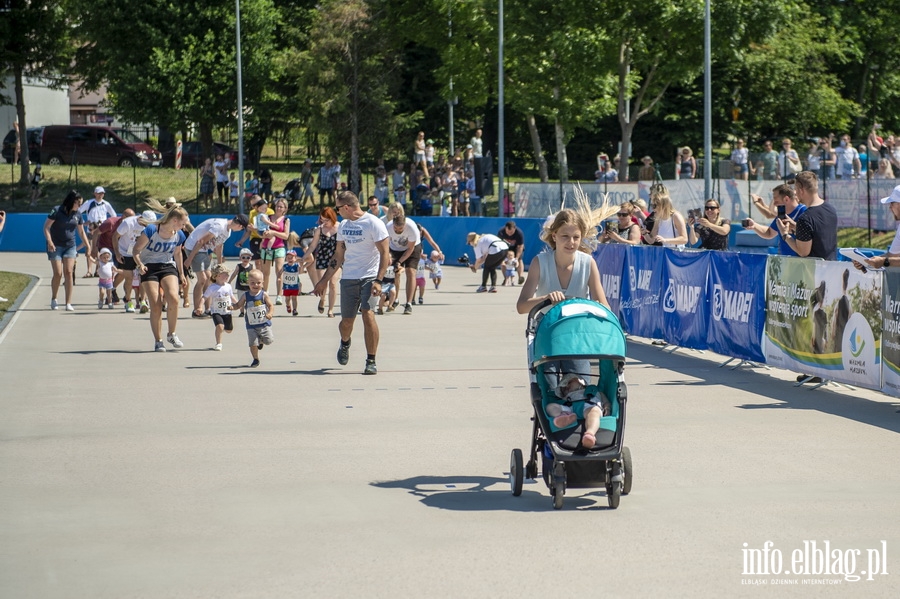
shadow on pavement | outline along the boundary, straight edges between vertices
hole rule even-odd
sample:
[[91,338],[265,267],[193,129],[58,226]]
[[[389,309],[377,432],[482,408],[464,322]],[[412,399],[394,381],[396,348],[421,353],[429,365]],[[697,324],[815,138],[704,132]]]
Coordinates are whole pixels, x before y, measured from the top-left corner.
[[[405,489],[412,495],[419,498],[420,502],[429,507],[458,511],[489,511],[542,512],[553,511],[552,500],[542,481],[526,480],[524,489],[521,496],[517,497],[511,495],[508,478],[502,478],[471,476],[427,476],[423,475],[400,480],[369,483],[375,487],[386,489]],[[591,492],[581,495],[565,497],[563,509],[608,509],[605,493]]]
[[[628,348],[628,358],[644,365],[666,368],[701,380],[692,381],[674,380],[655,383],[660,386],[710,386],[715,385],[750,390],[761,398],[768,398],[776,401],[767,404],[751,403],[735,406],[745,410],[774,409],[813,410],[894,432],[900,434],[900,401],[884,402],[851,396],[854,390],[838,387],[822,387],[813,391],[811,384],[795,388],[794,383],[770,376],[761,370],[719,368],[714,362],[695,357],[680,350],[674,353],[664,352],[660,348],[629,341]],[[625,369],[626,384],[635,380],[628,375],[629,367]],[[640,391],[630,395],[639,397]]]

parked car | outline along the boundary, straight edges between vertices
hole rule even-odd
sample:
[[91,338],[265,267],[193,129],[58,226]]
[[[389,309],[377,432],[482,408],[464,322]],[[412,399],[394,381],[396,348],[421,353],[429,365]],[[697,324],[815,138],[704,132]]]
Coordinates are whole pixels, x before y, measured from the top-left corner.
[[[30,128],[30,126],[27,130],[27,135],[29,151],[29,160],[33,163],[40,163],[41,157],[40,155],[43,127]],[[15,129],[11,129],[2,141],[2,157],[9,163],[13,162],[15,158],[15,151],[17,136]]]
[[[207,156],[203,154],[201,141],[189,141],[182,144],[182,168],[198,168],[202,166]],[[213,142],[213,154],[209,157],[215,160],[215,156],[220,154],[226,157],[231,162],[232,168],[237,168],[238,162],[238,152],[230,146],[222,142]],[[175,164],[176,151],[174,148],[163,152],[163,166],[174,168]],[[245,167],[248,163],[245,154]]]
[[41,160],[43,164],[53,165],[75,163],[86,165],[116,165],[124,167],[138,166],[155,167],[162,166],[162,156],[157,150],[127,130],[102,126],[80,125],[52,125],[44,128],[41,146]]

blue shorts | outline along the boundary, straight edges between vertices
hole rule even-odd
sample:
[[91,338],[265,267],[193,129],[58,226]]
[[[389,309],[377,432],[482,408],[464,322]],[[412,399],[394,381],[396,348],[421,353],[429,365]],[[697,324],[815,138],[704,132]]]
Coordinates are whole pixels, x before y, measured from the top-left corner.
[[734,169],[736,173],[744,174],[749,172],[749,165],[745,163],[746,164],[736,164],[734,165]]
[[71,259],[75,259],[77,256],[77,252],[76,247],[78,246],[64,247],[56,246],[55,251],[47,251],[48,260],[53,261],[60,261],[64,258]]

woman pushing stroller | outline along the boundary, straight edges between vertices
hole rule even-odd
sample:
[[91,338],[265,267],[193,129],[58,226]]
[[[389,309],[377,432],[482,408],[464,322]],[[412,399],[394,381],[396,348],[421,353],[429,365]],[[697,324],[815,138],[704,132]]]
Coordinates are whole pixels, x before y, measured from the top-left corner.
[[[597,242],[597,225],[616,212],[618,208],[605,201],[599,209],[592,210],[586,197],[581,193],[576,193],[576,209],[562,209],[540,236],[553,250],[539,254],[531,262],[526,279],[517,302],[517,311],[521,314],[527,314],[535,307],[546,301],[556,304],[568,298],[590,299],[610,308],[602,286],[599,270],[590,253]],[[565,404],[548,404],[548,414],[557,427],[564,428],[575,423],[579,415],[585,417],[585,428],[582,438],[582,446],[589,448],[594,446],[603,410],[599,397],[596,402],[588,401],[578,406],[584,410],[579,414],[565,411]],[[581,385],[581,389],[564,390],[566,395],[556,395],[564,400],[569,393],[582,393],[582,402],[585,394],[584,381],[576,375],[562,379],[568,385]]]

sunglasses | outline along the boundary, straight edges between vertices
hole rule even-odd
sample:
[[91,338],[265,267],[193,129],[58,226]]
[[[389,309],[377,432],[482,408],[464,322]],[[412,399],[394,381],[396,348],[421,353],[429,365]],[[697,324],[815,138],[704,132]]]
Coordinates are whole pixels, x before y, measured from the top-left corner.
[[705,206],[705,209],[708,210],[716,210],[720,208],[717,206]]
[[241,256],[241,260],[249,260],[252,258],[249,256]]
[[630,216],[630,213],[626,212],[621,212],[617,213],[618,218],[619,217],[626,217]]

